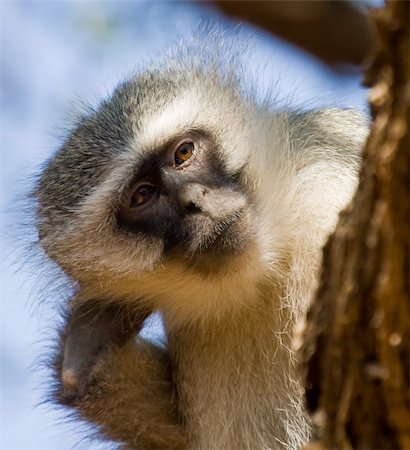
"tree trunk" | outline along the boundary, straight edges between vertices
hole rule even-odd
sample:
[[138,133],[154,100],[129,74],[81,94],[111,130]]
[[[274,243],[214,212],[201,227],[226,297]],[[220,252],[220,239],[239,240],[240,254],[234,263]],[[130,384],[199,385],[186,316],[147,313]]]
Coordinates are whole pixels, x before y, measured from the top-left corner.
[[349,209],[343,212],[336,230],[325,247],[321,283],[315,300],[308,314],[301,354],[306,378],[306,400],[315,428],[315,441],[306,448],[345,449],[355,448],[372,449],[410,449],[409,380],[409,123],[409,104],[410,94],[409,71],[409,5],[407,1],[392,0],[387,2],[386,7],[371,13],[378,35],[378,43],[371,66],[366,73],[367,82],[372,88],[370,99],[374,123],[366,146],[358,191]]

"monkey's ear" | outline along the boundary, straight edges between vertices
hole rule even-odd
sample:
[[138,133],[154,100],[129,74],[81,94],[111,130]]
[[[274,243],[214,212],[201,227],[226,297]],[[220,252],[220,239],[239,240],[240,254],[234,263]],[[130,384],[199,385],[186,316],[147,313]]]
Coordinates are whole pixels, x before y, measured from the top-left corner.
[[81,395],[89,372],[96,362],[100,354],[112,344],[122,345],[130,338],[139,332],[149,314],[147,311],[136,313],[130,312],[126,307],[115,305],[103,306],[97,300],[79,304],[73,301],[71,315],[65,329],[62,333],[62,347],[56,374],[60,379],[61,390],[58,400],[64,403],[70,403]]

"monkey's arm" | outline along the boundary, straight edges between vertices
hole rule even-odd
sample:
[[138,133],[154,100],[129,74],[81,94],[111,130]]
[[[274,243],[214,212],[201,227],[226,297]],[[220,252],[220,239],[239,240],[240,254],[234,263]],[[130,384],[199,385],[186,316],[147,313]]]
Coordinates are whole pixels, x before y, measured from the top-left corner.
[[185,447],[182,427],[178,420],[175,391],[171,376],[170,360],[166,350],[158,347],[141,338],[132,339],[133,335],[139,331],[146,316],[130,317],[129,312],[120,308],[110,307],[98,310],[88,307],[74,308],[62,340],[61,356],[57,365],[60,388],[56,396],[58,401],[76,409],[80,416],[99,426],[103,435],[124,444],[123,449],[181,449]]

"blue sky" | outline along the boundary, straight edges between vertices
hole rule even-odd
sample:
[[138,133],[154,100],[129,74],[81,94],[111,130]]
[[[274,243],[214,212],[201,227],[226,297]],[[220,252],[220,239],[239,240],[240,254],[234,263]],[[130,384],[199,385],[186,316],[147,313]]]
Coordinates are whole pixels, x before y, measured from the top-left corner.
[[[74,112],[79,102],[95,102],[110,92],[118,80],[139,67],[147,58],[166,48],[182,36],[188,36],[204,22],[218,21],[230,33],[235,33],[235,23],[224,21],[218,13],[201,3],[119,1],[115,2],[55,1],[2,1],[0,15],[0,144],[0,226],[1,274],[0,329],[0,448],[10,450],[66,450],[74,448],[101,448],[96,444],[83,441],[87,434],[86,429],[65,421],[65,414],[46,406],[35,406],[45,399],[46,373],[34,363],[46,352],[59,319],[51,306],[62,299],[58,287],[46,288],[50,279],[40,276],[45,267],[34,264],[21,266],[20,262],[30,257],[20,255],[21,241],[28,242],[32,239],[29,229],[22,225],[26,219],[21,207],[40,164],[58,148],[69,113]],[[265,34],[244,25],[240,40],[252,34],[244,76],[253,77],[262,90],[273,88],[278,101],[307,107],[338,106],[365,109],[367,92],[360,86],[360,77],[333,73],[306,55]]]

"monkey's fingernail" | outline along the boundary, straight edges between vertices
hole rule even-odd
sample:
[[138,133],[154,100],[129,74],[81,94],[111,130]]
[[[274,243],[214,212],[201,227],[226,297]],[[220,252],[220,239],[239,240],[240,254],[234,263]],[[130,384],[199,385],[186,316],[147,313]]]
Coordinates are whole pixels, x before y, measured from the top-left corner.
[[61,379],[62,379],[62,383],[65,391],[68,392],[77,392],[79,388],[79,384],[78,379],[75,372],[71,369],[68,369],[63,371]]

